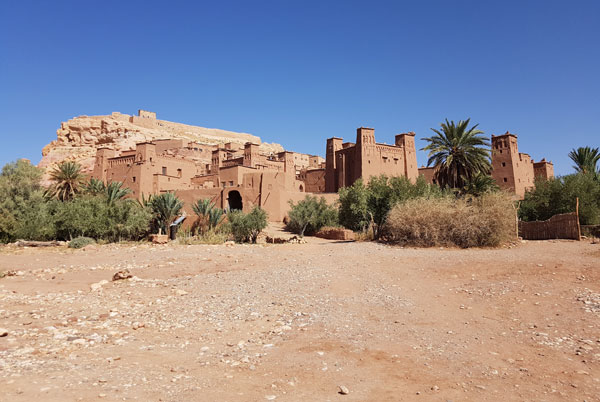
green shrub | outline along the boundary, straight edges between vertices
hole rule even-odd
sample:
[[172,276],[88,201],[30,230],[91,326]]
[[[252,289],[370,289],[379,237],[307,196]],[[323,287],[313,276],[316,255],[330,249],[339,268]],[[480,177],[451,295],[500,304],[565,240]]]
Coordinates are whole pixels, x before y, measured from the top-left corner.
[[340,189],[339,220],[344,227],[356,231],[365,231],[371,226],[374,238],[379,238],[381,230],[391,209],[396,205],[406,200],[419,197],[428,198],[442,197],[445,193],[437,186],[428,184],[423,177],[419,177],[415,183],[404,177],[393,177],[389,178],[384,175],[370,178],[369,183],[366,187],[361,179],[357,180],[352,186]]
[[106,196],[79,196],[70,201],[63,202],[51,200],[50,205],[53,210],[54,222],[57,238],[66,240],[81,236],[91,237],[110,241],[131,240],[136,240],[144,236],[148,233],[150,221],[152,217],[150,212],[132,200],[117,200],[107,203]]
[[383,228],[382,238],[387,242],[404,245],[430,247],[435,246],[455,246],[463,248],[472,247],[495,247],[516,238],[516,219],[515,208],[510,196],[503,192],[485,194],[477,198],[457,198],[450,196],[439,198],[420,198],[409,200],[393,208]]
[[18,239],[39,240],[46,240],[54,238],[54,230],[46,204],[43,189],[40,184],[42,170],[32,165],[29,161],[22,159],[15,162],[6,164],[0,174],[0,243],[11,242]]
[[238,242],[249,242],[256,243],[257,238],[260,233],[267,225],[267,212],[258,207],[254,207],[250,213],[246,214],[241,211],[237,210],[232,211],[227,214],[230,229],[235,241]]
[[296,204],[290,200],[291,209],[288,215],[289,219],[286,226],[289,230],[302,236],[305,234],[312,235],[325,226],[336,226],[337,222],[337,211],[334,206],[328,205],[324,197],[319,199],[315,196],[307,196]]
[[557,214],[574,212],[576,208],[576,199],[579,198],[579,217],[581,225],[591,225],[600,224],[600,182],[594,173],[578,173],[547,180],[536,180],[534,188],[526,193],[524,200],[520,203],[519,216],[523,221],[546,220]]
[[338,215],[339,223],[343,226],[354,231],[359,231],[363,230],[369,225],[370,219],[367,202],[368,200],[368,192],[361,178],[353,183],[353,185],[348,187],[344,187],[339,190],[339,211]]
[[97,242],[93,239],[88,237],[76,237],[68,243],[68,247],[70,248],[79,249],[91,244],[95,244]]

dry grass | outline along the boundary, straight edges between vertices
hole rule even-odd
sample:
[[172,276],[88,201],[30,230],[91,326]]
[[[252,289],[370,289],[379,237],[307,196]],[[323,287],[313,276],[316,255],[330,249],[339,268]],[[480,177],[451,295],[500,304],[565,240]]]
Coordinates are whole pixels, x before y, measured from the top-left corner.
[[200,244],[222,244],[230,239],[230,234],[226,232],[217,230],[209,230],[205,233],[200,235],[194,236],[183,236],[178,238],[177,240],[179,244],[189,245]]
[[516,238],[516,213],[510,197],[503,193],[492,193],[473,199],[438,198],[434,199],[416,199],[410,200],[393,208],[387,220],[383,230],[383,241],[399,244],[425,247],[440,246],[455,246],[463,248],[474,247],[496,247]]

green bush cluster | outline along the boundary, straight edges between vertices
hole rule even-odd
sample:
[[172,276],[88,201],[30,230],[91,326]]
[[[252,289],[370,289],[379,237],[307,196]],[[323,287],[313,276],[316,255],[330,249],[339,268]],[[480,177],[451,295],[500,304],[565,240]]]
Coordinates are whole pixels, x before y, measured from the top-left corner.
[[111,241],[126,239],[137,239],[146,235],[148,231],[151,212],[133,201],[123,198],[129,193],[128,189],[121,188],[121,183],[113,183],[96,192],[88,192],[84,188],[78,189],[74,196],[61,199],[57,197],[48,198],[52,193],[44,191],[40,183],[42,171],[25,160],[19,161],[5,165],[0,174],[0,242],[11,242],[18,239],[39,240],[70,240],[80,236],[84,236]]
[[263,229],[267,227],[267,212],[258,207],[254,207],[251,212],[245,213],[239,210],[230,211],[227,215],[231,232],[236,242],[247,242],[256,243],[258,236]]
[[302,236],[305,234],[312,235],[319,231],[322,227],[329,226],[336,226],[338,221],[336,206],[328,205],[324,197],[319,199],[315,196],[309,196],[307,195],[304,200],[299,201],[296,205],[292,200],[290,202],[291,209],[288,215],[289,218],[286,225],[289,230]]
[[356,231],[365,231],[368,227],[372,228],[375,238],[379,238],[381,230],[392,208],[398,204],[414,198],[441,198],[445,193],[438,186],[429,184],[421,175],[414,183],[404,177],[388,177],[383,175],[371,178],[366,187],[361,179],[357,180],[352,186],[339,189],[339,223],[349,229]]
[[70,248],[79,249],[91,244],[95,244],[97,242],[92,238],[86,237],[80,236],[82,237],[77,237],[72,240],[68,243],[68,247]]
[[580,173],[563,176],[548,180],[536,180],[534,188],[526,193],[518,211],[520,219],[525,221],[546,220],[557,214],[574,212],[576,208],[576,200],[579,199],[579,217],[581,225],[593,225],[600,224],[600,179],[594,172],[587,173],[581,172]]

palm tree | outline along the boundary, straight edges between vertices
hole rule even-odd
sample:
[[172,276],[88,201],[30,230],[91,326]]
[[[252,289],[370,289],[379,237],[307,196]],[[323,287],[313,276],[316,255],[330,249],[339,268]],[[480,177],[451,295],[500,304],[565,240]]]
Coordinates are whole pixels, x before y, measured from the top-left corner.
[[433,165],[438,167],[435,176],[437,183],[443,188],[461,188],[478,173],[489,174],[491,168],[489,142],[483,135],[483,131],[477,129],[477,124],[468,129],[470,120],[456,122],[447,120],[440,125],[442,130],[431,129],[436,135],[424,139],[430,143],[422,149],[429,151],[428,166]]
[[495,181],[490,175],[481,173],[476,173],[470,180],[466,181],[465,186],[462,188],[461,193],[466,195],[466,194],[478,197],[484,194],[496,191],[499,191],[499,187],[497,185]]
[[118,200],[122,199],[128,195],[132,192],[129,188],[123,186],[123,182],[111,182],[105,187],[105,192],[107,199],[107,204],[111,204]]
[[157,196],[153,196],[150,201],[150,206],[153,213],[156,226],[162,230],[164,234],[170,235],[170,225],[178,216],[183,206],[183,201],[177,198],[174,193],[168,192],[169,193],[164,193]]
[[86,183],[83,187],[84,191],[89,194],[92,195],[98,195],[103,193],[106,191],[106,187],[103,181],[95,178],[91,178],[88,183]]
[[211,199],[202,199],[197,201],[192,206],[193,211],[199,217],[195,225],[194,225],[197,230],[199,228],[202,234],[206,229],[215,229],[225,218],[225,212],[221,209],[215,206],[216,205],[209,200]]
[[216,208],[212,208],[209,212],[208,220],[209,226],[210,229],[214,229],[221,224],[224,220],[226,216],[225,211],[219,208],[214,207]]
[[79,193],[83,180],[83,176],[80,165],[77,162],[67,161],[61,163],[52,170],[50,174],[50,178],[53,183],[46,191],[46,195],[52,198],[56,198],[62,201],[68,201],[74,198],[77,193]]
[[592,173],[594,174],[598,172],[597,164],[600,160],[600,155],[599,148],[593,148],[586,146],[571,150],[568,155],[571,160],[575,163],[574,167],[577,172],[586,173]]

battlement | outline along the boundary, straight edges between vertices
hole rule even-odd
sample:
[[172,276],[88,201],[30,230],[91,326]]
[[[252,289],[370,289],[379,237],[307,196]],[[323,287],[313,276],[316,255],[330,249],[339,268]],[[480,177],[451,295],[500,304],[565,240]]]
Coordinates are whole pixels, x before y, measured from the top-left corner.
[[143,110],[139,109],[141,110],[138,110],[138,117],[143,118],[157,119],[156,118],[156,113],[154,112],[147,111]]

